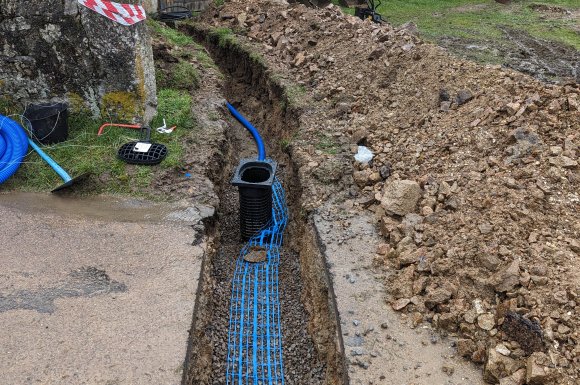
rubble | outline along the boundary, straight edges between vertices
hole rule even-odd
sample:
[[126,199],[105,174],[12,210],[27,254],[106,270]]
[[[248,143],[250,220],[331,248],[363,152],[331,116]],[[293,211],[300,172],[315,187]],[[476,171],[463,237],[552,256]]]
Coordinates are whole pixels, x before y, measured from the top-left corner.
[[[407,304],[399,310],[458,335],[461,354],[480,364],[487,360],[486,378],[495,383],[519,383],[529,355],[546,351],[545,341],[550,333],[557,343],[549,353],[568,365],[560,367],[546,383],[568,384],[580,375],[575,331],[579,329],[578,298],[569,294],[579,292],[575,271],[580,263],[577,244],[580,183],[578,133],[580,89],[577,84],[547,85],[523,74],[496,66],[485,66],[451,57],[446,51],[423,42],[405,29],[373,24],[344,14],[333,5],[317,10],[298,4],[280,4],[262,0],[230,1],[219,11],[232,14],[247,13],[247,29],[237,30],[236,19],[223,20],[210,14],[202,20],[210,26],[233,28],[239,41],[260,53],[271,71],[283,77],[285,84],[304,86],[304,102],[295,105],[300,114],[301,136],[292,143],[293,154],[302,176],[315,175],[303,188],[313,210],[323,202],[337,201],[340,208],[350,201],[349,210],[372,210],[378,230],[385,237],[380,259],[389,273],[384,281],[389,295],[388,303]],[[347,158],[352,162],[340,170],[344,176],[326,180],[319,170],[324,164]],[[358,145],[367,146],[375,156],[365,166],[352,159]],[[499,343],[506,349],[494,350]]]

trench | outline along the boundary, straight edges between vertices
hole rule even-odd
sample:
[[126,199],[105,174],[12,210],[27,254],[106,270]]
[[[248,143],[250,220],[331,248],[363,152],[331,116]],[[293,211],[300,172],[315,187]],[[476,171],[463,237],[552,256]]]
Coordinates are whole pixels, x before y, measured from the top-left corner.
[[[279,143],[298,129],[299,111],[292,108],[286,99],[283,86],[278,83],[264,64],[239,45],[220,42],[219,37],[192,25],[184,25],[180,28],[206,47],[226,79],[223,93],[230,102],[259,129],[268,150],[268,156],[279,162],[277,175],[285,190],[290,217],[280,255],[279,286],[283,355],[284,381],[274,383],[297,384],[347,384],[344,356],[342,352],[340,326],[326,266],[311,220],[301,212],[302,196],[301,182],[297,176],[291,149],[282,150]],[[230,185],[231,173],[242,157],[256,157],[256,148],[248,132],[233,119],[227,118],[229,122],[219,158],[213,160],[213,173],[210,177],[215,185],[220,202],[207,234],[212,241],[204,260],[191,329],[183,380],[186,385],[212,385],[233,383],[232,378],[226,378],[227,364],[229,310],[235,262],[244,243],[240,241],[238,210],[239,206],[237,188]]]

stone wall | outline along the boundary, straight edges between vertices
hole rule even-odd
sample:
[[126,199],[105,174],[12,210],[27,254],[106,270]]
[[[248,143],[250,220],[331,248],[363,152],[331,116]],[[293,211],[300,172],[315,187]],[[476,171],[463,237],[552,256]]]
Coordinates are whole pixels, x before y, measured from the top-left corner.
[[[122,26],[78,4],[76,0],[0,0],[0,98],[13,102],[22,108],[28,103],[52,101],[66,101],[74,111],[85,110],[106,121],[144,121],[148,123],[155,113],[157,104],[154,65],[149,33],[145,21],[132,26]],[[139,1],[123,0],[129,3],[136,3]]]

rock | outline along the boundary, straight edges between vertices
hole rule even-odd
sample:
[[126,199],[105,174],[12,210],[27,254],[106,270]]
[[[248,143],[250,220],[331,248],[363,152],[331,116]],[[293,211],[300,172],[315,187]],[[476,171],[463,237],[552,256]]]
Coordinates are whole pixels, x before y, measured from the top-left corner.
[[526,370],[522,368],[518,370],[509,376],[501,379],[500,378],[499,385],[524,385],[526,380]]
[[370,61],[379,59],[380,57],[384,55],[385,51],[385,48],[383,47],[379,47],[371,52],[367,58]]
[[448,112],[449,111],[451,106],[451,102],[449,101],[444,101],[440,103],[440,105],[439,110],[444,112]]
[[392,308],[397,311],[399,311],[403,309],[411,302],[410,299],[406,298],[400,298],[392,303]]
[[240,26],[244,27],[246,24],[247,17],[247,13],[243,12],[241,12],[241,13],[237,15],[237,20]]
[[458,354],[463,357],[467,357],[471,356],[476,349],[476,345],[475,342],[469,339],[458,339],[456,345]]
[[371,169],[367,169],[359,171],[355,171],[353,174],[353,178],[355,182],[358,186],[362,188],[367,185],[370,185],[371,183],[370,177],[372,173]]
[[426,298],[425,302],[425,306],[430,309],[432,309],[436,306],[448,302],[452,296],[451,292],[443,288],[438,288],[429,292]]
[[438,321],[438,326],[442,329],[452,332],[456,331],[458,327],[457,322],[457,318],[456,314],[452,313],[442,313],[444,314],[440,314]]
[[299,67],[303,65],[305,63],[306,59],[306,52],[302,51],[295,56],[294,62],[294,66]]
[[425,248],[421,248],[417,249],[410,249],[400,253],[398,259],[399,267],[407,266],[414,263],[418,263],[422,257],[424,258],[426,252]]
[[458,106],[459,105],[460,106],[466,103],[472,99],[473,97],[472,93],[468,90],[460,90],[457,95],[455,100]]
[[407,214],[415,211],[417,203],[421,196],[421,189],[418,183],[410,180],[395,180],[386,183],[383,190],[383,196],[381,204],[387,213],[403,216]]
[[382,166],[381,167],[379,171],[382,178],[385,179],[389,178],[389,177],[391,174],[391,165],[388,163]]
[[398,222],[393,219],[392,218],[387,216],[383,216],[380,221],[379,224],[379,228],[381,233],[385,238],[389,239],[391,234],[397,227],[398,226]]
[[447,364],[444,364],[442,367],[443,374],[444,373],[448,375],[448,376],[452,376],[455,370],[456,369],[452,366]]
[[551,164],[558,167],[567,168],[574,168],[578,167],[578,162],[566,156],[562,155],[557,157],[553,157],[549,159],[550,164]]
[[495,348],[496,351],[501,354],[505,356],[509,356],[511,352],[504,344],[498,344]]
[[492,279],[494,283],[494,287],[497,292],[503,292],[512,291],[516,285],[519,285],[519,261],[516,259],[506,267],[497,273]]
[[390,245],[383,243],[384,244],[380,244],[377,248],[377,254],[382,255],[387,255],[391,248]]
[[493,314],[489,313],[485,313],[480,315],[477,319],[477,323],[480,328],[484,330],[488,331],[492,330],[495,326],[495,317]]
[[506,105],[506,109],[509,115],[511,116],[516,114],[520,108],[521,107],[520,103],[515,102],[513,103],[509,103]]
[[485,222],[478,225],[478,227],[481,234],[489,234],[493,230],[493,226],[488,223]]
[[483,266],[490,271],[495,272],[502,261],[493,254],[482,252],[482,254],[479,254],[478,257],[479,261],[482,265]]
[[129,27],[124,27],[71,0],[45,0],[41,2],[25,2],[14,0],[6,0],[0,6],[0,100],[6,96],[21,106],[41,102],[67,102],[71,110],[83,110],[98,119],[131,122],[137,119],[141,123],[149,124],[156,113],[157,97],[155,71],[150,31],[146,22],[139,22]]
[[545,354],[541,352],[535,352],[528,357],[526,364],[526,383],[529,385],[540,385],[549,383],[553,379],[554,373],[554,369],[550,367],[551,363],[549,357]]
[[491,383],[497,383],[500,379],[511,375],[514,371],[518,369],[518,363],[513,359],[502,355],[493,349],[489,349],[486,362],[484,369],[484,380],[485,380]]

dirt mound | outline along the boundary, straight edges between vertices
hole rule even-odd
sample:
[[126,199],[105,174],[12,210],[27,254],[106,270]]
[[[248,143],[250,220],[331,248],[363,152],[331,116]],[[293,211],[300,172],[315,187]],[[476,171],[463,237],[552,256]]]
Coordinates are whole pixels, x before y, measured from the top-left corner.
[[[573,383],[579,377],[578,308],[580,247],[578,142],[580,134],[580,98],[577,84],[559,86],[543,84],[526,75],[496,66],[483,66],[453,58],[442,49],[422,42],[405,30],[365,22],[344,14],[334,6],[316,10],[297,5],[258,1],[232,2],[206,13],[202,23],[235,29],[237,40],[259,53],[268,66],[283,79],[292,107],[302,110],[299,135],[290,145],[304,183],[305,210],[311,210],[332,199],[340,209],[355,208],[374,212],[385,241],[374,256],[385,270],[385,282],[397,309],[409,314],[415,324],[426,321],[460,337],[458,353],[484,365],[485,380],[495,383],[506,376],[518,384],[523,375],[528,383]],[[358,144],[368,146],[375,156],[369,164],[361,164],[352,159]],[[417,201],[409,202],[409,194],[398,193],[399,186],[420,190]],[[391,207],[411,207],[411,211],[391,211]]]

